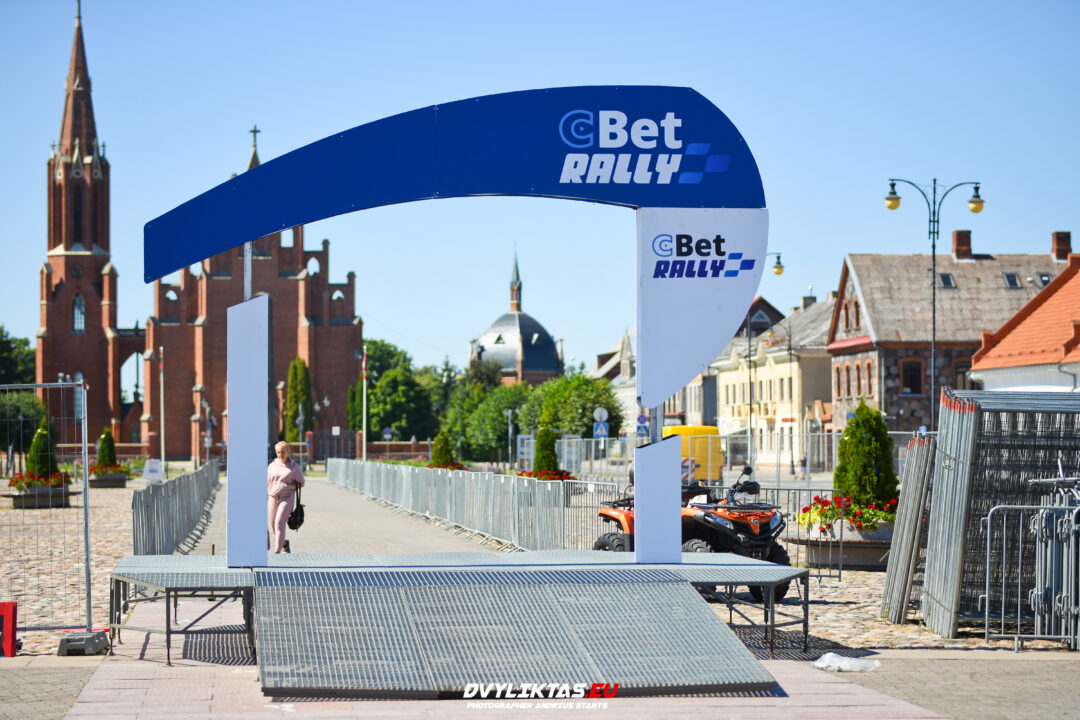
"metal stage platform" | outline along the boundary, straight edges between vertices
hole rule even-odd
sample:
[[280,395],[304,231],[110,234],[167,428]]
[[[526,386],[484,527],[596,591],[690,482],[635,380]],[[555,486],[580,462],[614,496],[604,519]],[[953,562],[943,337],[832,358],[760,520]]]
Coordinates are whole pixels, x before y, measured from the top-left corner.
[[[172,635],[192,627],[174,629],[169,600],[187,595],[243,599],[246,631],[256,650],[262,686],[266,694],[369,697],[461,697],[467,683],[562,684],[619,683],[618,695],[772,690],[774,681],[695,588],[708,588],[745,620],[753,622],[733,595],[736,586],[757,585],[767,589],[761,624],[771,644],[777,627],[802,624],[804,648],[808,630],[807,571],[727,554],[685,553],[682,565],[638,565],[629,554],[585,551],[547,551],[523,553],[428,553],[405,555],[272,555],[266,568],[227,568],[223,556],[135,556],[123,558],[111,575],[109,626],[118,641],[122,628],[165,633],[167,649]],[[133,628],[122,623],[130,602],[165,596],[165,629]],[[771,588],[793,580],[801,590],[802,618],[778,623]]]

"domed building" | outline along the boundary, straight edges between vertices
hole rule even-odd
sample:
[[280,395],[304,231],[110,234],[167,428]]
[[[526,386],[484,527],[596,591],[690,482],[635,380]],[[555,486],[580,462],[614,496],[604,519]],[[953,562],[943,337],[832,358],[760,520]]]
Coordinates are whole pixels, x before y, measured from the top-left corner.
[[521,310],[521,295],[522,287],[516,254],[510,287],[510,311],[500,317],[477,339],[471,341],[469,363],[496,360],[501,366],[501,381],[504,385],[520,382],[536,385],[563,374],[563,364],[561,344],[557,344],[545,328],[534,318]]

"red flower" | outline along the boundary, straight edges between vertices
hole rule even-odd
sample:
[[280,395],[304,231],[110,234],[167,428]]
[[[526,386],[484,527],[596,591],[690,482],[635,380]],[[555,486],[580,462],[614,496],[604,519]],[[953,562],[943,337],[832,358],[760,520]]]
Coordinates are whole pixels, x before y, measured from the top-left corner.
[[867,505],[868,509],[877,509],[875,504],[872,503]]
[[863,527],[863,523],[860,521],[856,521],[855,525],[856,529],[857,529],[861,530]]
[[897,505],[898,501],[897,499],[891,499],[888,504],[891,505]]
[[808,506],[804,507],[803,506],[802,513],[809,513],[810,511],[810,507]]
[[824,528],[829,529],[833,528],[832,527],[832,523],[830,522],[824,524]]
[[857,517],[861,516],[863,513],[864,512],[860,509],[861,510],[856,510],[855,515]]
[[841,497],[837,496],[833,498],[833,501],[836,507],[840,507],[842,502]]
[[824,526],[820,526],[819,529],[821,534],[825,534],[826,533],[826,529]]

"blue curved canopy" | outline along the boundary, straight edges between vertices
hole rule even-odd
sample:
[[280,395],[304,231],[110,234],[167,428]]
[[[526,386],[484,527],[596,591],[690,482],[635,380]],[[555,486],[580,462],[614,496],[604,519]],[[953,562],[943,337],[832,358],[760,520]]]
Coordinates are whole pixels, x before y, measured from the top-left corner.
[[691,88],[644,86],[616,87],[603,86],[544,89],[486,96],[418,109],[365,124],[323,139],[251,169],[148,222],[144,229],[144,276],[146,283],[246,242],[283,229],[358,210],[424,199],[492,195],[552,197],[637,207],[765,208],[762,184],[754,158],[738,130],[717,107]]

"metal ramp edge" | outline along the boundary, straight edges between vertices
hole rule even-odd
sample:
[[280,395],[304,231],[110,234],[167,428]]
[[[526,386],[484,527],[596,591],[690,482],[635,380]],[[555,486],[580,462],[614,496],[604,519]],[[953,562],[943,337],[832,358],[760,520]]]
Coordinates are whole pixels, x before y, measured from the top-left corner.
[[667,570],[619,568],[524,570],[513,568],[428,568],[420,570],[342,569],[255,569],[255,622],[258,665],[264,694],[280,696],[340,696],[374,698],[460,698],[467,683],[562,684],[619,683],[619,696],[705,692],[757,692],[775,689],[775,681],[686,580]]

